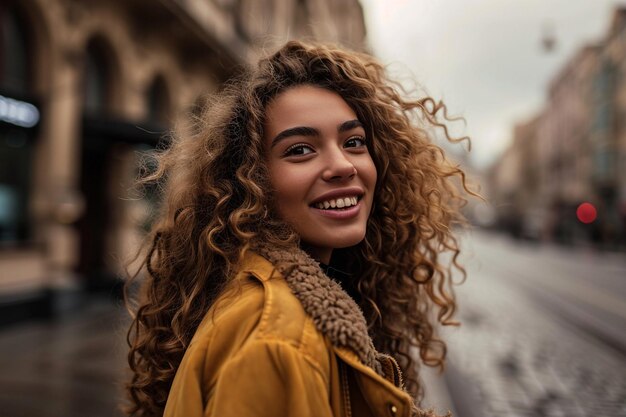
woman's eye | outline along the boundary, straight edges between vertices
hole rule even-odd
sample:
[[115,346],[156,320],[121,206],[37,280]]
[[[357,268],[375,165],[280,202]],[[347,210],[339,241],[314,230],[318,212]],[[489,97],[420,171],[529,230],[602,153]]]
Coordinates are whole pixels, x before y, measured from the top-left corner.
[[312,148],[310,146],[303,144],[297,144],[291,146],[285,151],[284,156],[295,156],[306,155],[313,152]]
[[366,141],[364,137],[360,136],[355,136],[350,138],[345,142],[344,148],[345,147],[361,147],[366,145]]

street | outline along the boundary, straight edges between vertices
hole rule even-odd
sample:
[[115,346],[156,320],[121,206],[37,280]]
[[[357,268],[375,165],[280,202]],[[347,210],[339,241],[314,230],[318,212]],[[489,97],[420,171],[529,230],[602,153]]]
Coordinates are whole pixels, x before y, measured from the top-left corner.
[[4,329],[0,333],[0,417],[112,417],[123,416],[118,409],[122,391],[126,350],[124,339],[126,320],[123,309],[106,299],[86,300],[84,309],[71,317],[56,321],[27,323]]
[[570,416],[626,416],[626,263],[624,254],[602,254],[586,249],[539,245],[514,241],[504,236],[475,231],[463,242],[467,250],[464,257],[468,272],[468,280],[458,288],[460,328],[446,329],[444,334],[449,344],[449,366],[444,377],[456,414],[461,417],[488,416]]
[[[468,280],[456,289],[459,301],[460,328],[445,328],[443,335],[448,342],[449,358],[444,376],[436,377],[423,368],[426,379],[426,404],[435,406],[441,414],[450,409],[457,417],[531,417],[584,416],[603,417],[626,416],[626,261],[623,254],[602,254],[586,250],[516,242],[504,236],[475,231],[463,240],[465,264],[468,270]],[[10,417],[78,417],[121,416],[118,407],[125,366],[125,330],[127,319],[120,305],[103,299],[88,300],[83,311],[63,320],[27,323],[3,329],[0,335],[0,415]]]

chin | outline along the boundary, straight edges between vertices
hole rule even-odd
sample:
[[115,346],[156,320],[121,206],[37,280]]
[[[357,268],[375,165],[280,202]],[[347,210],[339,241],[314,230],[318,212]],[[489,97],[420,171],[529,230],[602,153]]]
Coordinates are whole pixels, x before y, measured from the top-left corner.
[[320,238],[311,241],[314,245],[322,247],[328,247],[334,249],[341,249],[351,247],[357,245],[364,240],[365,236],[365,231],[357,233],[347,235],[340,238],[335,235],[320,239]]

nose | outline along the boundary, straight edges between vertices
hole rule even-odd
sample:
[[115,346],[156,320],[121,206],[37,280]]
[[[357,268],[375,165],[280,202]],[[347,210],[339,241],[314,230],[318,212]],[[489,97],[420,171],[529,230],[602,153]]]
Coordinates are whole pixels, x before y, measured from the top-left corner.
[[326,168],[323,172],[322,178],[326,181],[341,181],[353,178],[357,172],[356,168],[352,161],[348,159],[341,149],[337,149],[328,154]]

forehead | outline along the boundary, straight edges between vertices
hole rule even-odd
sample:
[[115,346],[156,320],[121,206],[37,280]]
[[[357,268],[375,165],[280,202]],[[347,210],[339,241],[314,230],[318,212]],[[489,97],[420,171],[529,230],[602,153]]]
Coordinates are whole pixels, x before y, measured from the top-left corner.
[[291,88],[276,96],[268,105],[266,109],[265,129],[270,133],[297,126],[321,127],[325,125],[336,126],[348,120],[352,120],[357,118],[356,114],[340,95],[330,90],[314,86],[304,85]]

